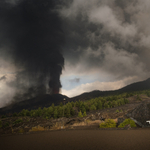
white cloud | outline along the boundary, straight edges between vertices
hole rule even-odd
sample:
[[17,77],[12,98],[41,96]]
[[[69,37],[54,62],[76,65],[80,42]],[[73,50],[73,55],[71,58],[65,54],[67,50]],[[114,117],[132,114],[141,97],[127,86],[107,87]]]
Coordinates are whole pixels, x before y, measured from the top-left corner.
[[135,82],[141,80],[136,76],[132,77],[129,77],[122,80],[111,82],[103,82],[95,81],[97,82],[83,84],[71,90],[68,90],[62,89],[61,92],[63,95],[67,95],[68,97],[72,97],[76,96],[85,92],[89,92],[95,90],[106,91],[110,90],[114,90],[119,89],[127,85],[132,82]]

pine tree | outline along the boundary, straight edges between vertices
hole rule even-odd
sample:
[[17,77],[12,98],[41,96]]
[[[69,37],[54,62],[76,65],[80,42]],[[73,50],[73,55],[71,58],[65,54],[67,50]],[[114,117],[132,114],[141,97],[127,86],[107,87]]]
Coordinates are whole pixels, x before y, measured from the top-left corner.
[[61,107],[63,106],[62,102],[58,105]]
[[79,118],[83,117],[81,110],[78,114],[78,117],[81,117]]
[[59,118],[63,117],[63,107],[60,107],[59,105],[57,112],[58,110],[58,116]]
[[92,106],[91,104],[90,110],[96,110],[96,108],[94,104]]
[[83,117],[87,116],[86,111],[84,111],[83,116]]
[[102,102],[99,100],[97,103],[97,109],[102,109]]
[[58,115],[58,113],[57,109],[55,109],[54,114],[54,118],[56,119]]
[[70,111],[72,117],[73,116],[75,115],[75,109],[74,111],[73,106]]
[[71,116],[70,114],[70,110],[69,105],[66,110],[66,116],[67,118]]
[[86,110],[84,106],[85,105],[82,105],[81,110],[81,111],[83,114]]

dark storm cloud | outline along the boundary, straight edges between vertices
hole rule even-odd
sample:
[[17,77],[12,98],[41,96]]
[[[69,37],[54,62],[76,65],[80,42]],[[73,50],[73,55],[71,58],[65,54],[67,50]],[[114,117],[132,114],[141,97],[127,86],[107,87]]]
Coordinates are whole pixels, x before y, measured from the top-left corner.
[[13,87],[17,87],[18,93],[25,93],[27,96],[28,91],[38,91],[34,93],[38,93],[41,92],[46,94],[46,87],[49,83],[49,87],[53,90],[57,90],[58,91],[61,86],[60,80],[59,80],[62,70],[64,63],[64,59],[61,53],[61,49],[64,42],[63,32],[61,28],[61,21],[55,9],[56,3],[54,0],[19,0],[21,1],[13,0],[14,1],[8,0],[2,0],[0,7],[0,48],[1,46],[0,53],[6,50],[8,60],[10,54],[14,61],[15,65],[19,70],[16,76],[16,80],[7,84]]
[[[140,77],[147,77],[150,70],[149,65],[149,53],[147,48],[150,48],[147,42],[147,46],[144,44],[150,39],[146,34],[150,33],[148,26],[144,22],[140,22],[142,17],[145,22],[144,18],[149,22],[145,17],[149,12],[149,2],[145,0],[144,1],[138,0],[125,1],[121,0],[106,1],[98,0],[89,1],[83,0],[74,0],[70,1],[66,1],[67,5],[62,5],[58,10],[63,20],[64,30],[66,40],[66,44],[64,48],[63,48],[66,61],[73,66],[81,66],[77,73],[91,72],[92,69],[104,71],[115,76],[119,79],[123,78],[137,75]],[[146,28],[149,32],[145,32]],[[144,8],[147,7],[147,9]]]
[[7,79],[5,74],[4,76],[0,77],[0,81],[6,80]]

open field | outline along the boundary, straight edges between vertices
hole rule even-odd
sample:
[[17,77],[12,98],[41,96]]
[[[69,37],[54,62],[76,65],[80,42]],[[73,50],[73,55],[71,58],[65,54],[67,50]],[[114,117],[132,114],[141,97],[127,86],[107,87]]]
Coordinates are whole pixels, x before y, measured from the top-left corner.
[[44,132],[27,134],[17,135],[6,135],[0,136],[0,149],[3,150],[10,150],[8,149],[15,150],[64,150],[81,150],[88,149],[97,150],[95,149],[104,150],[149,150],[150,148],[150,129],[148,128],[141,129],[143,128],[139,129],[127,130],[76,130],[62,131],[58,131]]

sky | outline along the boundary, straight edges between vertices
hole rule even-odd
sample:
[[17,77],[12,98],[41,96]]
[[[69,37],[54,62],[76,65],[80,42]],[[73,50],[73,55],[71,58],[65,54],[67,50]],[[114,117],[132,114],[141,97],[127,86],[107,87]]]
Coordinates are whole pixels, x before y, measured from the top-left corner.
[[[18,13],[24,5],[22,2],[28,0],[3,0],[5,3],[4,7],[9,6],[10,8],[4,10],[4,15],[0,15],[0,37],[1,41],[0,46],[0,108],[10,102],[18,90],[18,87],[13,81],[17,82],[19,77],[19,83],[27,84],[28,76],[34,85],[41,75],[35,78],[30,72],[25,78],[21,73],[33,70],[35,74],[39,74],[42,72],[43,65],[52,66],[51,64],[56,63],[57,65],[61,64],[62,69],[59,73],[61,74],[60,79],[62,87],[60,93],[72,97],[80,94],[84,92],[89,92],[95,90],[99,90],[101,91],[118,89],[134,82],[145,80],[150,77],[150,70],[149,66],[150,60],[150,30],[149,26],[150,22],[150,1],[146,0],[110,0],[94,0],[90,1],[84,0],[61,0],[53,6],[47,4],[49,0],[39,1],[38,2],[43,4],[40,10],[37,3],[37,9],[33,9],[35,0],[31,0],[32,4],[28,4],[33,12],[36,12],[32,17],[26,16],[32,19],[37,16],[43,16],[46,18],[42,22],[44,26],[37,25],[38,21],[34,23],[28,19],[22,19],[23,25],[19,24],[20,18],[24,16],[9,17],[12,9],[14,8],[18,8]],[[39,43],[37,47],[49,48],[49,50],[45,50],[40,59],[33,60],[36,51],[26,53],[33,55],[30,61],[23,58],[31,57],[29,55],[20,57],[20,52],[24,51],[31,46],[34,49],[32,42],[23,37],[40,37],[33,44]],[[23,30],[28,31],[32,31],[36,26],[39,27],[35,29],[36,33],[35,36],[31,36],[30,33],[24,34]],[[34,62],[36,66],[42,66],[37,73],[30,65]],[[45,66],[45,77],[42,76],[42,84],[46,83],[48,78],[46,68]],[[18,40],[19,38],[22,44],[29,42],[29,46],[25,46],[23,51]],[[58,56],[59,61],[45,61],[48,58],[52,59],[56,55]],[[54,70],[57,73],[59,69],[50,69],[50,73]],[[14,29],[17,34],[12,33]],[[38,61],[43,61],[42,65]],[[10,17],[12,17],[12,21],[10,22]],[[50,41],[52,36],[54,40]],[[28,89],[18,86],[22,89]],[[44,42],[43,38],[47,41],[48,42]],[[47,12],[43,8],[46,7]],[[40,49],[36,52],[41,52]],[[27,88],[31,87],[26,85]],[[41,17],[37,17],[38,20]],[[42,53],[38,53],[39,56]]]

